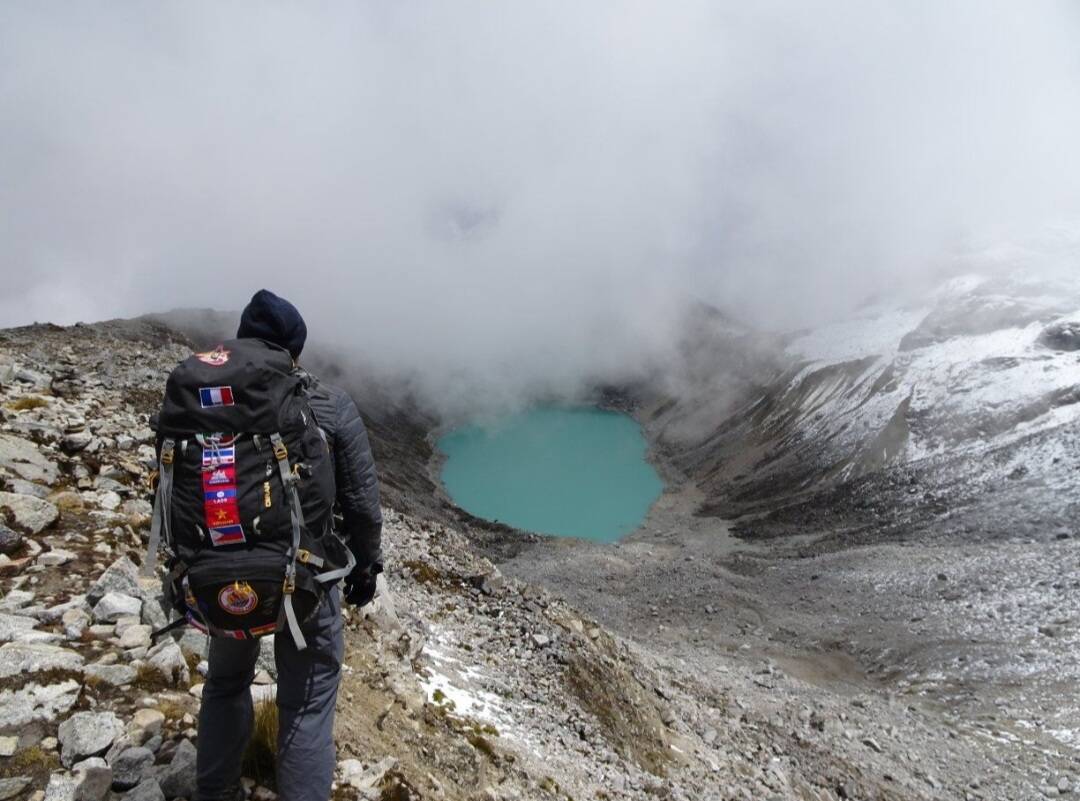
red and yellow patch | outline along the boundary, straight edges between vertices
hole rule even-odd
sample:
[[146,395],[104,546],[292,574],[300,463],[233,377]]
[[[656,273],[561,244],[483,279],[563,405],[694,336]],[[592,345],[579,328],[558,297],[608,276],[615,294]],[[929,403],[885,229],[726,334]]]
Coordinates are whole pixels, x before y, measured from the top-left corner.
[[218,604],[226,612],[233,615],[240,616],[248,614],[255,609],[258,604],[258,596],[250,585],[245,582],[238,581],[223,588],[218,595]]
[[203,352],[194,354],[199,361],[212,366],[221,366],[228,362],[230,352],[221,345],[211,351]]

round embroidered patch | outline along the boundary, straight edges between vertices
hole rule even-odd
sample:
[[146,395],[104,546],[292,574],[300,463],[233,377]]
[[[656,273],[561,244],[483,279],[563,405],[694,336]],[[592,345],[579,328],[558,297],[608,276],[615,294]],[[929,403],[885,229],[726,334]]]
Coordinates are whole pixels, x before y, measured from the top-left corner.
[[229,351],[221,346],[219,346],[211,351],[196,353],[195,355],[198,360],[212,366],[220,366],[225,364],[229,359]]
[[258,596],[250,585],[245,582],[238,581],[225,587],[219,592],[218,599],[219,606],[229,614],[240,616],[245,615],[254,610],[258,603]]

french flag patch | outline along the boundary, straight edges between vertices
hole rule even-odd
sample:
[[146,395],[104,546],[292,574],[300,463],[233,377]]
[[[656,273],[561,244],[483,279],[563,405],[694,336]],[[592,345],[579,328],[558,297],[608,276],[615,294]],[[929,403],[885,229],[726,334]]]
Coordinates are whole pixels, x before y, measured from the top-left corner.
[[210,529],[210,535],[213,546],[218,546],[244,543],[245,541],[242,525],[228,525]]
[[222,386],[218,387],[204,387],[199,389],[201,408],[208,408],[226,406],[234,406],[234,401],[233,392],[231,386]]

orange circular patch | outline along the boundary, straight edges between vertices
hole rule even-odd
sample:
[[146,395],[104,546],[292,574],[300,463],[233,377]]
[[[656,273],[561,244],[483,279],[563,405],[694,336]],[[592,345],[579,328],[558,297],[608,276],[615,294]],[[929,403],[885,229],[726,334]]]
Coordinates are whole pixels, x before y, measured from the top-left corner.
[[216,349],[207,352],[197,353],[195,355],[198,360],[212,366],[220,366],[228,362],[230,352],[219,345]]
[[258,596],[250,585],[239,581],[225,587],[219,592],[218,599],[219,606],[229,614],[240,616],[245,615],[254,610],[258,603]]

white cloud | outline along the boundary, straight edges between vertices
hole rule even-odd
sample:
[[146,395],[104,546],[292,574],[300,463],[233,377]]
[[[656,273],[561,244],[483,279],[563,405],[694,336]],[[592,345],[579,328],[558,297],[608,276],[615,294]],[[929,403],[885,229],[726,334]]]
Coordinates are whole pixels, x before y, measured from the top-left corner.
[[237,308],[261,285],[296,300],[315,334],[352,346],[385,364],[410,367],[468,392],[568,384],[666,345],[686,296],[707,299],[766,325],[833,314],[869,293],[917,278],[948,263],[958,249],[1026,234],[1049,220],[1080,215],[1080,18],[1067,2],[684,2],[362,3],[5,4],[0,9],[0,259],[6,289],[0,301],[0,325],[47,318],[65,322],[188,305]]

